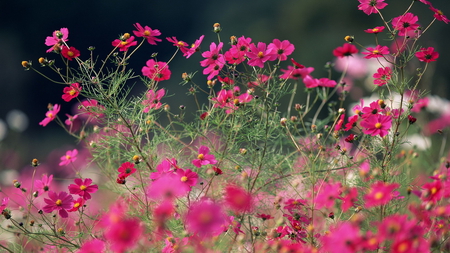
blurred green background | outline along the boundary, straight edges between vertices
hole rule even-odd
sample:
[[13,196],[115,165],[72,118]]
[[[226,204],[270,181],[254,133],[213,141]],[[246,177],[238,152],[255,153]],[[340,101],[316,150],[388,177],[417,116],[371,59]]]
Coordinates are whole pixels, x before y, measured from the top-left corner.
[[[72,146],[77,143],[53,122],[44,128],[37,124],[44,118],[48,102],[62,104],[61,118],[65,119],[64,113],[70,113],[73,104],[64,102],[61,98],[63,87],[48,81],[32,71],[24,71],[20,63],[24,60],[31,60],[37,68],[45,73],[50,71],[38,67],[37,58],[44,57],[59,59],[57,55],[44,53],[48,48],[44,43],[46,37],[51,35],[53,31],[65,27],[69,28],[69,44],[81,50],[81,58],[88,56],[87,47],[96,46],[95,53],[103,59],[112,49],[111,42],[125,32],[132,33],[134,23],[138,22],[161,31],[163,41],[156,46],[145,45],[132,60],[131,66],[138,74],[152,53],[158,52],[158,60],[167,61],[174,51],[174,47],[164,38],[171,36],[190,43],[204,34],[202,50],[208,50],[210,43],[218,39],[212,31],[212,25],[218,21],[224,30],[219,34],[226,44],[231,35],[251,37],[252,41],[270,43],[273,39],[288,40],[296,46],[293,56],[299,63],[316,68],[314,77],[325,77],[324,63],[335,60],[331,50],[343,44],[345,35],[354,35],[362,45],[374,44],[373,36],[366,35],[362,30],[383,25],[378,15],[367,15],[357,9],[359,2],[355,0],[336,1],[324,0],[266,0],[244,1],[240,0],[218,1],[193,0],[189,1],[141,1],[135,0],[121,1],[87,0],[71,1],[1,1],[0,6],[0,58],[2,62],[0,70],[0,135],[0,170],[26,168],[33,157],[46,161],[48,153],[65,145]],[[440,54],[440,59],[432,65],[426,87],[433,94],[448,95],[448,82],[450,78],[449,50],[450,26],[437,21],[421,39],[420,45],[435,47]],[[170,66],[173,78],[160,84],[173,93],[178,94],[176,103],[183,104],[179,97],[184,97],[189,86],[179,86],[182,73],[199,71],[195,78],[196,83],[206,83],[206,76],[202,75],[199,63],[201,56],[197,54],[187,60],[179,55]],[[406,0],[391,0],[383,11],[384,17],[389,20],[402,14],[411,2]],[[410,11],[419,17],[420,25],[428,25],[433,18],[433,12],[418,1]],[[433,5],[450,15],[449,0],[432,0]]]

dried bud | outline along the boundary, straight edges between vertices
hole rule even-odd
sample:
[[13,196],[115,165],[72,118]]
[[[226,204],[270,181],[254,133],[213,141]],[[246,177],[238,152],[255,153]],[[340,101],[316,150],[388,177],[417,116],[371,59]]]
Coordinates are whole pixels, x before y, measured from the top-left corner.
[[180,110],[184,110],[186,107],[184,105],[180,105],[179,108]]
[[39,192],[38,191],[34,191],[36,192],[33,192],[32,196],[33,194],[33,197],[37,198],[39,196]]
[[296,111],[301,111],[302,109],[302,105],[298,104],[294,104],[296,105],[294,107]]
[[231,45],[236,45],[238,41],[237,40],[236,36],[232,36],[230,37]]
[[282,126],[286,126],[287,118],[281,118],[280,123]]
[[338,108],[338,114],[341,115],[345,113],[345,109],[344,108],[340,108],[339,110]]
[[210,87],[210,88],[214,87],[214,86],[216,83],[216,79],[212,80],[208,80],[207,83],[208,87]]
[[192,80],[191,79],[190,75],[185,72],[183,73],[182,74],[182,78],[183,80],[188,82],[188,81]]
[[15,179],[14,181],[13,179],[13,183],[14,187],[19,188],[21,187],[20,181],[19,183],[18,180]]
[[298,120],[299,119],[295,116],[291,116],[290,118],[291,122],[297,122]]
[[218,33],[222,30],[220,24],[219,23],[215,23],[213,26],[214,30],[212,30],[216,33]]
[[330,219],[334,219],[335,215],[334,217],[334,212],[330,212],[328,215],[328,216]]
[[116,180],[117,183],[120,184],[125,184],[126,182],[125,177],[118,177]]
[[408,120],[410,124],[414,124],[415,123],[417,119],[414,117],[410,115],[408,115]]
[[38,61],[41,65],[42,66],[46,66],[48,64],[48,60],[42,57],[41,56],[38,60]]

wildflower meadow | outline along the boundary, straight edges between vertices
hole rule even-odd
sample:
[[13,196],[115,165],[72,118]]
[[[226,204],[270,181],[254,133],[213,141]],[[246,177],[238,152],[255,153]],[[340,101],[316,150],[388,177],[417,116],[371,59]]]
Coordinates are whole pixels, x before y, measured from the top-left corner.
[[[428,0],[407,1],[397,16],[384,16],[383,9],[390,4],[388,0],[357,0],[354,6],[372,19],[378,19],[380,26],[366,28],[363,38],[346,33],[335,39],[334,62],[324,62],[324,66],[309,66],[307,59],[298,60],[296,46],[283,37],[264,42],[243,35],[221,38],[222,29],[233,30],[218,23],[207,25],[195,41],[185,41],[149,24],[135,22],[116,39],[112,34],[110,44],[80,49],[70,38],[84,35],[69,33],[70,27],[58,27],[30,40],[43,43],[42,58],[23,61],[24,75],[42,75],[52,89],[60,89],[62,94],[46,104],[36,104],[42,111],[42,122],[33,122],[45,132],[50,124],[58,125],[73,138],[74,146],[53,160],[65,173],[49,173],[41,170],[42,159],[30,156],[27,176],[20,177],[1,189],[0,252],[166,252],[323,252],[327,253],[386,252],[404,253],[450,252],[450,159],[446,142],[444,130],[450,120],[450,102],[423,89],[423,78],[434,63],[441,60],[438,49],[428,43],[427,32],[437,26],[446,26],[450,20]],[[362,64],[370,66],[370,75],[366,81],[372,96],[353,99],[349,94],[360,77],[356,72]],[[199,69],[193,73],[174,72],[170,65],[176,61],[187,61]],[[144,49],[149,58],[137,70],[128,66]],[[166,59],[158,55],[158,44],[172,44],[173,55]],[[415,8],[428,9],[427,23],[413,13]],[[191,106],[167,102],[168,98],[192,101]],[[60,112],[75,100],[77,104],[71,115]],[[95,47],[110,48],[109,55],[97,55]]]

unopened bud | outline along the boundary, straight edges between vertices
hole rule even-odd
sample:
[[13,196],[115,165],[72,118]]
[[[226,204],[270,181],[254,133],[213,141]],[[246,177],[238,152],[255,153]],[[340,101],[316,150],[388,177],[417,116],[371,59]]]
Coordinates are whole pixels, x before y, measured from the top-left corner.
[[237,40],[236,36],[232,36],[230,37],[231,45],[236,45],[238,41]]
[[31,163],[33,167],[37,167],[39,164],[39,163],[38,159],[32,159],[32,162]]
[[281,118],[280,123],[282,126],[286,126],[287,119],[285,118]]
[[27,61],[23,61],[21,62],[22,66],[26,69],[29,69],[31,66],[31,62]]
[[222,30],[220,24],[219,23],[215,23],[213,26],[214,30],[212,30],[216,33],[218,33]]
[[344,40],[350,43],[352,43],[354,40],[354,36],[353,36],[348,35],[344,37]]

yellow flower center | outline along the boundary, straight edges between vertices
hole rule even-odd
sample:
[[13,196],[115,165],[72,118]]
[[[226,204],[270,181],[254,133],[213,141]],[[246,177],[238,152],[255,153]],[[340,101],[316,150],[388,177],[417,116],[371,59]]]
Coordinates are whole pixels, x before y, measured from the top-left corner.
[[124,46],[128,44],[128,42],[126,41],[121,41],[121,45]]
[[381,52],[378,50],[373,50],[373,54],[379,54]]
[[409,248],[409,246],[407,242],[401,242],[403,243],[399,244],[397,250],[398,248],[397,252],[406,252]]
[[66,155],[66,160],[70,160],[71,158],[71,156],[70,155]]
[[62,200],[59,199],[54,203],[58,206],[62,205]]
[[69,91],[69,93],[72,97],[77,91],[75,89],[73,89]]
[[67,54],[69,57],[73,57],[74,54],[73,51],[68,51]]
[[384,194],[381,192],[377,192],[374,197],[375,197],[376,200],[381,200],[379,199],[383,198]]
[[380,129],[382,126],[382,124],[378,122],[375,124],[375,128]]
[[149,36],[150,35],[150,31],[146,30],[144,32],[144,36]]
[[262,58],[264,55],[264,53],[262,52],[260,52],[256,55],[260,58]]
[[432,188],[431,189],[431,194],[436,194],[437,190],[437,189],[438,188],[434,187]]
[[199,154],[197,158],[201,160],[205,159],[204,158],[204,155],[203,154]]
[[184,45],[183,41],[179,41],[177,44],[179,47],[184,46]]
[[378,28],[374,28],[372,31],[373,33],[374,31],[374,33],[379,31],[379,29]]
[[80,190],[84,191],[84,189],[85,191],[87,187],[85,185],[81,185],[80,188]]
[[75,203],[73,207],[76,208],[78,208],[80,205],[80,203],[76,202],[78,203]]
[[180,180],[183,182],[185,182],[189,179],[185,176],[183,176],[183,178],[182,176]]
[[201,212],[199,216],[200,220],[203,224],[209,223],[212,219],[212,217],[211,213],[207,211],[202,211],[204,212]]
[[48,118],[53,118],[53,114],[51,113],[49,113],[48,116]]

